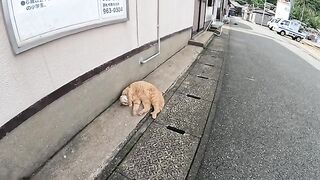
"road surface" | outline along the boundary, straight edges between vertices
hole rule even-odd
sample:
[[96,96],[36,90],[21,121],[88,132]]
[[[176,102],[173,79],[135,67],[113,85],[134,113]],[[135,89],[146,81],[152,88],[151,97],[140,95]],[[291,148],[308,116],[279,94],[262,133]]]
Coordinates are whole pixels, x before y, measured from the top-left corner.
[[303,59],[300,52],[293,52],[271,38],[256,35],[252,33],[247,33],[251,28],[241,23],[237,25],[232,24],[233,28],[243,29],[242,31],[230,30],[229,52],[225,60],[225,69],[221,94],[218,104],[214,122],[205,154],[198,175],[198,179],[309,179],[319,179],[320,175],[320,71],[315,68]]

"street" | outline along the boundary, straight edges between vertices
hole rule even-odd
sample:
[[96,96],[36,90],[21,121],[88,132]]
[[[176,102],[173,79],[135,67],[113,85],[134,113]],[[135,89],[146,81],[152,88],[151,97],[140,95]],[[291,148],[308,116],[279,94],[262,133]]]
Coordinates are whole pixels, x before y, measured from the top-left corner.
[[[225,57],[225,68],[222,88],[220,98],[217,105],[217,110],[204,157],[198,175],[197,179],[319,179],[320,173],[320,71],[301,58],[301,52],[295,53],[270,38],[256,35],[252,33],[245,33],[251,28],[241,23],[235,25],[232,21],[231,26],[229,44],[229,52]],[[237,28],[242,30],[231,30]]]

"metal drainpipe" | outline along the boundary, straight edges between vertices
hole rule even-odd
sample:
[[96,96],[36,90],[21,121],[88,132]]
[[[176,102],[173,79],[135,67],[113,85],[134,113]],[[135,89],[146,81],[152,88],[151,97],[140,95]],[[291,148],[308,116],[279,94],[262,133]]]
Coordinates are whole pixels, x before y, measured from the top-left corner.
[[159,53],[161,52],[160,49],[161,45],[160,38],[160,27],[159,29],[160,25],[159,26],[160,22],[159,19],[160,12],[159,1],[161,0],[157,0],[157,43],[158,47],[157,48],[157,52],[155,54],[144,60],[143,59],[139,61],[140,64],[144,64],[151,60],[161,54]]

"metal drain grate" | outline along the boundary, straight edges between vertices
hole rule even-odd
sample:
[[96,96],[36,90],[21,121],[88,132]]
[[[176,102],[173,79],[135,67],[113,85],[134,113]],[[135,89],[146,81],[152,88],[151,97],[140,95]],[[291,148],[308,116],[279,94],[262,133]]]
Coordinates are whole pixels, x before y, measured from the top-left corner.
[[187,93],[187,97],[188,97],[196,99],[202,99],[199,97],[194,95],[188,94]]
[[216,67],[214,65],[205,63],[205,65],[213,67]]
[[171,126],[167,126],[167,130],[168,129],[175,132],[183,135],[184,133],[185,135],[185,131],[179,129]]
[[196,76],[203,79],[209,79],[209,78],[204,76],[198,75]]

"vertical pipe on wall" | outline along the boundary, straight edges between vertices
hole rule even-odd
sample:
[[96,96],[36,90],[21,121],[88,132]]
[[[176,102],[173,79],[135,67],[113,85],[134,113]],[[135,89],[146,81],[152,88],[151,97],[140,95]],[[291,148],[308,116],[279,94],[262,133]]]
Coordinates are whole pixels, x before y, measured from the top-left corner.
[[157,52],[155,54],[148,58],[144,60],[140,60],[139,62],[140,64],[144,64],[151,60],[159,55],[160,55],[161,42],[160,41],[160,16],[159,18],[160,14],[160,0],[157,0]]
[[199,10],[198,23],[197,31],[199,32],[201,28],[200,27],[201,22],[200,24],[201,21],[201,17],[202,5],[202,0],[199,0]]
[[138,0],[136,0],[136,31],[137,43],[137,47],[140,47],[139,36],[139,27],[138,12]]

